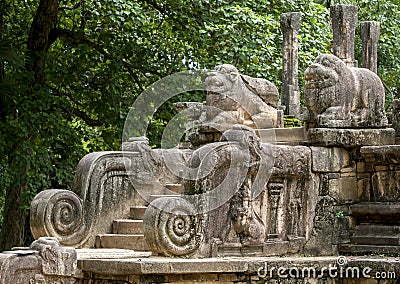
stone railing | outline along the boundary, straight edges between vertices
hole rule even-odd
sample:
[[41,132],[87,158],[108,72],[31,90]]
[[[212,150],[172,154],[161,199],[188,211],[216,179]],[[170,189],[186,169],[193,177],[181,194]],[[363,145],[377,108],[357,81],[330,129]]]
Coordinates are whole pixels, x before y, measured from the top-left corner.
[[78,247],[93,247],[96,234],[110,232],[113,220],[129,214],[129,206],[125,205],[141,201],[129,180],[129,176],[125,169],[125,163],[137,163],[135,169],[143,169],[140,153],[136,152],[101,152],[87,155],[80,161],[75,178],[73,191],[54,189],[44,191],[38,194],[34,199],[31,206],[31,229],[35,238],[47,236],[56,237],[62,245]]

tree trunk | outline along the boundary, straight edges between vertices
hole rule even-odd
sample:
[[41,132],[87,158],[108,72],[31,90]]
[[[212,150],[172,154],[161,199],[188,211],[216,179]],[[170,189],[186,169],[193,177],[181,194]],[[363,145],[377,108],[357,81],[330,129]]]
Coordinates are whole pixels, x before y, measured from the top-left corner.
[[[4,4],[5,0],[0,0],[0,42],[2,41],[3,37],[4,29],[3,31],[4,25],[4,9],[5,5]],[[1,92],[0,97],[0,120],[4,121],[6,117],[5,108],[5,94]],[[0,86],[3,82],[5,77],[4,60],[0,58]]]
[[[44,83],[45,77],[45,62],[46,54],[49,48],[49,35],[51,30],[56,24],[59,0],[41,0],[30,29],[27,45],[27,55],[29,58],[26,65],[27,72],[33,72],[35,80],[31,82],[32,90]],[[11,187],[7,189],[5,199],[5,204],[3,213],[4,217],[0,233],[0,251],[9,249],[15,246],[21,246],[24,242],[26,213],[22,207],[24,205],[21,199],[22,194],[26,188],[26,181],[23,180],[26,175],[26,169],[20,169],[17,165],[13,165],[13,152],[9,158],[9,166],[15,169],[20,175],[15,175],[16,179]],[[4,0],[0,0],[2,5]]]
[[5,207],[3,213],[3,220],[2,229],[0,233],[0,251],[7,250],[11,249],[12,247],[19,246],[23,244],[24,237],[24,233],[26,214],[22,209],[21,195],[24,189],[25,188],[22,186],[8,188],[5,198]]
[[44,82],[44,78],[45,64],[46,53],[49,47],[49,37],[51,29],[55,26],[57,19],[58,8],[59,4],[59,0],[41,0],[30,29],[27,46],[28,55],[29,57],[27,69],[33,71],[35,75],[35,84],[40,84]]

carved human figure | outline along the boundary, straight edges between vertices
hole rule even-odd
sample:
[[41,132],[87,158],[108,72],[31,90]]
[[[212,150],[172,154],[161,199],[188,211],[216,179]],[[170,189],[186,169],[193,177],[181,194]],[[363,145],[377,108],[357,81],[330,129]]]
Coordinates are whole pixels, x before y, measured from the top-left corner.
[[278,91],[274,84],[264,79],[254,78],[240,74],[235,66],[229,64],[217,65],[212,73],[206,78],[207,92],[206,105],[214,108],[207,108],[206,121],[218,126],[221,129],[227,129],[226,125],[240,124],[255,128],[265,128],[277,126],[277,111],[275,108],[278,101]]
[[248,185],[245,185],[240,188],[238,192],[232,199],[230,203],[230,214],[234,230],[239,237],[241,243],[245,245],[256,244],[262,244],[264,241],[266,236],[265,231],[265,226],[261,218],[258,213],[254,210],[251,199],[251,193],[250,189]]
[[380,79],[376,74],[365,68],[347,67],[343,61],[334,55],[328,54],[322,54],[317,57],[314,62],[305,72],[305,78],[306,82],[305,91],[305,102],[310,114],[309,123],[309,127],[317,127],[340,128],[347,127],[351,128],[382,127],[387,127],[387,119],[384,108],[385,94],[383,85]]

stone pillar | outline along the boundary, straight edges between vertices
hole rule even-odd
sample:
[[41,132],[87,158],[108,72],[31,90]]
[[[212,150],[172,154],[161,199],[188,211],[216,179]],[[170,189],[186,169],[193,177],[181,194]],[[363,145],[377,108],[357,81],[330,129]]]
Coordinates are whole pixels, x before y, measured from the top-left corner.
[[341,4],[332,6],[330,12],[331,22],[333,33],[333,51],[334,55],[338,57],[344,61],[347,66],[353,67],[357,67],[357,62],[354,57],[354,42],[355,30],[357,26],[358,18],[358,7],[353,5],[347,5]]
[[367,21],[361,23],[361,37],[363,45],[362,52],[362,67],[370,70],[375,73],[377,73],[377,52],[378,42],[380,34],[380,23],[373,21]]
[[301,12],[294,12],[292,13],[285,13],[281,15],[280,22],[281,28],[283,35],[282,58],[282,102],[286,107],[285,114],[292,115],[296,117],[300,117],[300,94],[298,84],[298,33],[301,21]]

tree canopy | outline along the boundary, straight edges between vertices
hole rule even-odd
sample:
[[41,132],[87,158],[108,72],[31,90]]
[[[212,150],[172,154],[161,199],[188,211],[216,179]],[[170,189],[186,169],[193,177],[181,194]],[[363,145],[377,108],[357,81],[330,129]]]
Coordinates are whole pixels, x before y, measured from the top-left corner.
[[[245,1],[227,0],[140,0],[136,1],[116,0],[36,0],[15,1],[1,0],[0,6],[0,197],[2,230],[0,234],[0,250],[21,245],[28,231],[25,227],[30,200],[39,191],[51,188],[71,189],[74,171],[79,160],[88,152],[119,149],[124,121],[129,109],[136,97],[155,81],[173,73],[193,68],[210,69],[221,62],[234,64],[245,74],[269,79],[279,87],[281,75],[281,47],[282,37],[279,27],[280,13],[295,11],[303,12],[302,24],[299,36],[299,68],[301,74],[318,54],[331,51],[331,38],[328,6],[336,3],[326,1],[321,3],[302,0],[249,0]],[[398,1],[351,0],[346,2],[360,6],[359,19],[381,21],[381,37],[379,49],[379,74],[387,87],[389,101],[399,94],[400,46],[397,36],[400,26],[400,9]],[[174,113],[171,104],[167,104],[154,117],[148,134],[153,145],[157,145],[162,127]],[[360,58],[361,44],[359,38],[355,49]],[[200,94],[193,99],[202,99]]]

